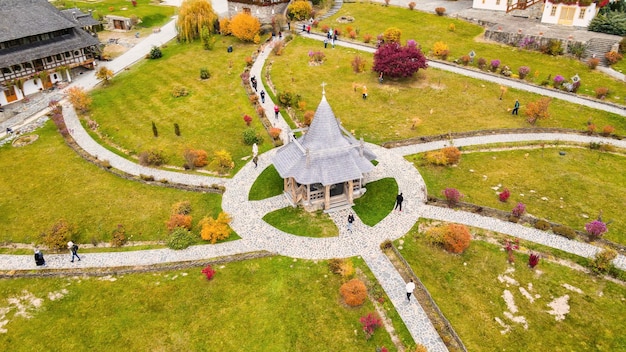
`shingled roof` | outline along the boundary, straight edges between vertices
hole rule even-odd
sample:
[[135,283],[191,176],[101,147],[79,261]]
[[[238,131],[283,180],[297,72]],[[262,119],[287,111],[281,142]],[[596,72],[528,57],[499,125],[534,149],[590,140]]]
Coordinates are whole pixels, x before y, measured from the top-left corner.
[[98,45],[100,41],[81,29],[78,22],[67,18],[46,0],[0,0],[0,42],[8,41],[39,34],[53,32],[59,30],[68,29],[70,34],[40,42],[4,49],[0,53],[0,67],[5,67],[66,52]]
[[75,21],[82,27],[92,26],[100,24],[100,22],[93,18],[91,14],[83,13],[80,9],[76,8],[72,8],[70,9],[62,10],[61,12],[66,18],[70,20]]
[[370,162],[377,157],[345,130],[341,127],[324,95],[316,110],[312,124],[305,135],[282,147],[276,154],[273,161],[275,167],[282,178],[294,177],[299,184],[311,184],[320,183],[324,185],[331,185],[351,180],[362,178],[364,173],[371,171],[375,166]]

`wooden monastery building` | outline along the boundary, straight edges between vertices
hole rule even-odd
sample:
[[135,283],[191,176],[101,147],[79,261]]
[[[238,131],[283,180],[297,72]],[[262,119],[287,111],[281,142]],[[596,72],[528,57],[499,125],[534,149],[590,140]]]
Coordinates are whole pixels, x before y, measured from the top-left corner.
[[98,49],[99,42],[96,36],[83,29],[98,25],[97,21],[75,9],[63,12],[59,11],[46,0],[0,0],[0,104],[4,105],[22,99],[28,95],[44,89],[50,88],[53,84],[66,79],[71,81],[69,70],[77,66],[91,67]]
[[353,200],[366,192],[364,181],[365,174],[373,170],[374,166],[372,162],[376,157],[364,144],[362,140],[358,140],[341,125],[336,118],[324,94],[317,108],[311,125],[303,136],[295,139],[292,134],[289,143],[282,147],[276,154],[273,160],[273,164],[284,181],[284,193],[294,205],[301,204],[307,210],[323,209],[328,212],[353,205]]

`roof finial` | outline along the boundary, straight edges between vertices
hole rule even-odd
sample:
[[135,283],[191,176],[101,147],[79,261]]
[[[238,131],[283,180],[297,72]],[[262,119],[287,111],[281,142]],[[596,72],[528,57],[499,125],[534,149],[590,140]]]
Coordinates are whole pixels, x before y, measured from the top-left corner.
[[324,82],[321,84],[322,88],[322,93],[325,97],[325,85],[328,85]]

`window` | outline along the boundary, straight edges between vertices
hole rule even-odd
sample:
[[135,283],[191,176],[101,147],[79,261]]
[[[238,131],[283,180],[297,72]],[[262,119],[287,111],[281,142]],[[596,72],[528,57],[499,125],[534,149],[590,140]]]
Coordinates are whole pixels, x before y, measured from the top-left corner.
[[61,60],[63,59],[61,54],[57,54],[56,56],[56,60],[62,61]]
[[586,11],[586,8],[584,7],[582,8],[580,8],[579,19],[584,19]]
[[9,69],[11,68],[4,67],[3,69],[2,67],[2,73],[5,74],[10,74],[13,72]]
[[556,14],[557,6],[555,6],[553,5],[551,9],[550,16],[555,16]]
[[46,61],[49,63],[52,63],[53,62],[53,58],[49,56],[50,57],[46,57]]
[[23,64],[24,68],[31,69],[32,69],[32,64],[28,62],[27,62]]
[[22,69],[20,65],[13,65],[12,68],[14,72],[18,72],[22,70],[20,69]]
[[66,58],[70,58],[71,57],[71,53],[69,52],[65,52],[64,54]]
[[77,50],[75,51],[74,52],[74,56],[80,56],[80,52]]

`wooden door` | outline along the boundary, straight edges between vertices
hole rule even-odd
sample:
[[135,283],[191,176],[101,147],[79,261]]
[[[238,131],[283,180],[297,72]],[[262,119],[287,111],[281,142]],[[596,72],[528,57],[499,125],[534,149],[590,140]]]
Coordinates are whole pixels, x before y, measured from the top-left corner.
[[563,25],[572,25],[575,12],[577,8],[576,6],[562,6],[559,18],[558,24]]
[[12,85],[7,87],[7,90],[4,91],[5,96],[7,100],[9,103],[17,100],[16,89],[15,91],[15,86]]

